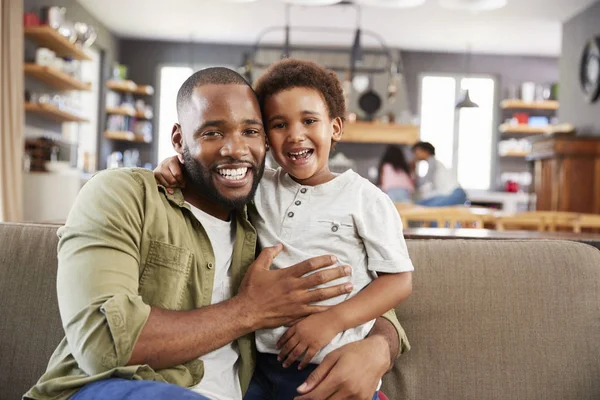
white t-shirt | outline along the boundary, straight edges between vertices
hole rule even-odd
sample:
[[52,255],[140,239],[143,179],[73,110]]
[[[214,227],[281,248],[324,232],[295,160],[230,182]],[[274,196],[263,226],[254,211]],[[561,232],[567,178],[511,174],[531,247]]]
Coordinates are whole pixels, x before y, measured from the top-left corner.
[[[238,363],[239,353],[237,342],[232,342],[199,358],[204,362],[204,375],[200,383],[191,389],[196,392],[213,400],[242,400],[242,393],[239,378],[239,367]],[[232,297],[231,288],[231,266],[235,237],[235,224],[230,221],[224,221],[214,217],[188,203],[193,214],[202,225],[210,239],[215,258],[215,271],[211,304],[222,302]]]
[[420,193],[421,198],[429,198],[437,196],[443,196],[450,195],[455,190],[461,186],[451,170],[445,167],[443,163],[433,156],[432,156],[427,160],[428,168],[426,175],[418,179],[419,195]]
[[[377,272],[396,273],[414,270],[402,232],[402,225],[398,212],[388,196],[374,185],[351,170],[345,172],[327,183],[313,187],[300,185],[282,170],[266,169],[255,198],[256,212],[251,208],[251,220],[257,231],[261,247],[267,247],[282,243],[284,247],[273,263],[272,268],[286,268],[309,258],[329,254],[335,255],[340,265],[352,266],[352,276],[338,279],[327,284],[331,286],[350,281],[353,285],[352,293],[318,303],[325,305],[337,304],[355,295],[375,278]],[[325,346],[313,359],[312,363],[320,363],[328,353],[348,343],[363,339],[372,328],[374,320],[365,324],[338,334],[329,345]],[[278,354],[276,343],[287,327],[256,331],[257,350],[264,353]]]

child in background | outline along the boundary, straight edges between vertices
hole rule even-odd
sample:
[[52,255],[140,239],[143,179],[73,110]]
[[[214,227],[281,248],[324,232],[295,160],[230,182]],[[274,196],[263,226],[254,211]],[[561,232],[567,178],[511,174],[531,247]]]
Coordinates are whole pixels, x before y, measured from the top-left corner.
[[[272,268],[283,268],[316,255],[335,254],[340,264],[352,266],[352,276],[344,278],[353,288],[351,293],[319,304],[333,306],[326,311],[308,316],[291,326],[255,332],[258,354],[256,371],[244,400],[262,399],[288,400],[298,395],[297,389],[328,353],[344,345],[366,337],[378,316],[393,308],[409,296],[412,290],[412,265],[403,236],[401,221],[394,205],[381,190],[351,170],[337,176],[329,170],[328,159],[332,146],[342,138],[345,105],[342,87],[335,73],[308,61],[286,59],[273,64],[257,82],[256,91],[261,108],[269,146],[275,161],[281,166],[278,170],[266,169],[258,188],[253,206],[249,207],[250,218],[256,229],[262,248],[283,243],[283,249],[273,262]],[[155,172],[158,181],[169,188],[179,184],[171,171],[181,170],[178,159],[173,157],[162,162]],[[373,399],[379,398],[375,386]],[[329,285],[344,283],[341,279]]]
[[393,202],[412,202],[412,197],[414,190],[414,183],[411,177],[411,171],[409,165],[406,160],[403,150],[399,146],[393,145],[389,145],[386,150],[380,162],[378,170],[378,179],[377,186],[390,197]]

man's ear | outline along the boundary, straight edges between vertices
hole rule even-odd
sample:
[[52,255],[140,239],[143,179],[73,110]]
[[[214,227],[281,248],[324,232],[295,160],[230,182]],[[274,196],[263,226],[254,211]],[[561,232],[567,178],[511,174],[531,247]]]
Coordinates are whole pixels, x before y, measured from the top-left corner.
[[339,142],[341,140],[343,133],[343,122],[341,118],[339,117],[335,117],[332,122],[333,128],[332,140],[335,142]]
[[183,135],[181,130],[181,126],[177,123],[175,123],[172,128],[171,139],[173,147],[177,153],[177,156],[181,164],[183,164],[183,146],[184,148],[183,139]]

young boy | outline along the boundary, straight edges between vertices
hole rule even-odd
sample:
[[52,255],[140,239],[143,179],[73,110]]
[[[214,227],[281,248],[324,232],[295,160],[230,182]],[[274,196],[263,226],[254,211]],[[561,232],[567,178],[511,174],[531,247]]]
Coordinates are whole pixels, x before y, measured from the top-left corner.
[[[287,327],[256,331],[256,342],[259,353],[255,375],[244,398],[249,400],[260,399],[287,400],[297,396],[297,388],[328,353],[344,345],[365,338],[374,324],[374,319],[406,299],[411,293],[413,268],[402,233],[402,226],[398,213],[389,198],[375,186],[351,170],[339,175],[333,174],[328,168],[328,158],[333,145],[342,138],[345,106],[342,88],[336,75],[312,62],[287,59],[272,65],[259,79],[256,88],[268,141],[273,157],[280,166],[277,170],[266,169],[249,212],[263,248],[283,243],[283,249],[273,262],[272,268],[281,268],[318,255],[335,254],[340,264],[352,266],[352,276],[346,279],[352,287],[352,293],[320,304],[332,307],[326,311],[311,315]],[[176,181],[172,171],[180,171],[179,160],[175,157],[164,161],[154,172],[159,183],[171,188]],[[375,400],[379,388],[373,388]],[[330,283],[340,285],[342,280]]]

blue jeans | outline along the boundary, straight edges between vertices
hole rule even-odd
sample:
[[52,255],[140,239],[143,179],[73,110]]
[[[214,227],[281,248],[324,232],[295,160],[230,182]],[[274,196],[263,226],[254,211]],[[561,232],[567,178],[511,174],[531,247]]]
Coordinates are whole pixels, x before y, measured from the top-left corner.
[[443,196],[436,196],[429,198],[424,199],[416,203],[423,206],[432,207],[440,207],[458,205],[463,205],[467,200],[467,196],[465,191],[461,188],[456,188],[451,194]]
[[[277,355],[269,354],[258,353],[256,370],[254,374],[248,390],[243,400],[290,400],[299,395],[296,389],[299,386],[306,380],[312,371],[318,367],[314,364],[309,365],[300,372],[297,368],[300,363],[297,362],[287,368],[283,368],[281,362],[277,361]],[[375,393],[372,400],[379,400],[378,393]]]
[[411,192],[407,189],[399,188],[392,188],[394,189],[389,189],[386,193],[390,199],[394,202],[412,202],[412,196]]
[[169,400],[173,399],[178,400],[210,400],[205,397],[188,389],[174,385],[161,382],[138,380],[129,380],[118,378],[112,378],[91,383],[85,386],[69,399],[72,400]]

